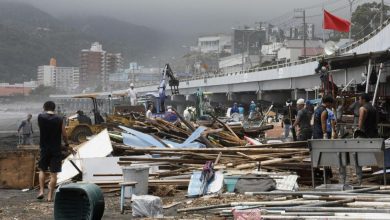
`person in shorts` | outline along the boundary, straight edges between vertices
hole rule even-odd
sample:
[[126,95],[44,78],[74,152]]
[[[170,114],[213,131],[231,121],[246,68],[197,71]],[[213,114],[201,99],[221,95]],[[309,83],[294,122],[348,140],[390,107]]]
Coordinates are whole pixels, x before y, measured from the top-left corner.
[[43,108],[44,112],[38,115],[38,123],[40,131],[40,159],[38,165],[39,171],[39,183],[40,189],[38,194],[37,199],[44,199],[45,174],[45,170],[50,172],[50,181],[48,187],[49,190],[47,200],[52,202],[55,188],[57,184],[57,173],[61,172],[62,160],[61,147],[62,137],[65,143],[65,146],[69,146],[66,133],[65,128],[62,117],[55,114],[55,103],[51,101],[45,102]]

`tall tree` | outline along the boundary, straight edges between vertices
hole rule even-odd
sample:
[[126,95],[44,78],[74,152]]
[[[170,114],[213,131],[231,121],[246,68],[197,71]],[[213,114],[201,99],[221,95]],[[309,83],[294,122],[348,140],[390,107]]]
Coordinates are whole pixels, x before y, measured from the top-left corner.
[[[362,38],[370,33],[376,28],[380,25],[381,5],[381,4],[376,2],[373,2],[369,3],[365,3],[361,5],[360,4],[352,14],[352,37],[356,40]],[[389,17],[390,7],[386,5],[384,5],[384,20],[388,19]]]

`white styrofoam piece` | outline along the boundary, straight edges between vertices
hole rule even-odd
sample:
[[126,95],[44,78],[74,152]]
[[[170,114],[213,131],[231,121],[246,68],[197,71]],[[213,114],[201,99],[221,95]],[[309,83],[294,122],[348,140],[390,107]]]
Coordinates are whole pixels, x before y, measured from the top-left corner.
[[82,168],[80,159],[88,158],[105,157],[111,153],[113,149],[111,143],[108,133],[107,128],[95,136],[90,140],[80,145],[75,155],[69,155],[64,161],[62,165],[62,171],[58,175],[58,184],[62,183],[72,178],[78,174],[77,170],[70,162],[71,159],[77,166],[81,171]]
[[86,158],[82,159],[83,182],[91,182],[114,181],[122,181],[123,179],[122,175],[120,176],[94,176],[94,174],[122,174],[122,170],[121,166],[118,165],[119,157],[101,157],[99,158]]

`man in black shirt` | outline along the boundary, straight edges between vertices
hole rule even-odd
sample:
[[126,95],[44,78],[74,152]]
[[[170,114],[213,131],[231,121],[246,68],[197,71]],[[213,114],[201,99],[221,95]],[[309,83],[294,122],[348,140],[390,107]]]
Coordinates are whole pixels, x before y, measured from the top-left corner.
[[65,143],[65,146],[69,146],[65,129],[65,125],[63,123],[63,118],[59,116],[54,113],[55,107],[55,103],[51,101],[44,102],[44,112],[38,115],[38,123],[40,131],[40,158],[38,166],[40,170],[39,175],[39,179],[40,191],[36,199],[43,199],[44,195],[45,174],[44,172],[48,170],[50,171],[50,181],[48,187],[49,191],[47,200],[52,201],[54,192],[57,182],[57,173],[61,171],[62,162],[61,147],[61,135]]
[[360,96],[359,102],[361,106],[359,110],[359,114],[358,129],[364,132],[365,135],[369,138],[375,138],[379,137],[377,124],[378,122],[378,115],[376,110],[372,105],[370,102],[370,98],[369,94],[365,93]]
[[299,131],[298,140],[301,141],[305,141],[312,138],[312,128],[310,122],[312,115],[305,106],[305,102],[304,99],[298,99],[297,102],[297,108],[299,109],[297,115],[296,120],[293,125],[293,127],[298,126],[299,126]]

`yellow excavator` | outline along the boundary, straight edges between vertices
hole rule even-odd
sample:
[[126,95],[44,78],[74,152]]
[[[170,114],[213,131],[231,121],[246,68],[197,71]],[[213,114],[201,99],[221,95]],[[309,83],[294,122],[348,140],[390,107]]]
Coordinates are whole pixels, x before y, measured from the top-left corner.
[[71,97],[74,98],[79,98],[81,99],[88,98],[92,100],[93,107],[92,111],[94,116],[94,122],[92,122],[90,118],[82,113],[81,111],[78,111],[76,115],[73,115],[66,118],[66,130],[68,137],[68,139],[74,142],[84,142],[87,136],[90,136],[97,133],[108,127],[104,124],[104,120],[98,109],[97,99],[96,101],[97,94],[85,94],[87,95],[82,95]]
[[[85,141],[87,137],[98,133],[106,128],[110,130],[114,127],[121,125],[129,127],[133,126],[135,122],[135,119],[139,119],[143,117],[144,110],[143,106],[116,105],[112,107],[111,113],[105,115],[105,119],[101,114],[98,107],[97,97],[100,95],[97,94],[85,94],[81,95],[73,96],[72,98],[76,98],[84,99],[86,98],[91,99],[93,105],[92,107],[92,111],[94,118],[93,122],[87,115],[84,115],[82,111],[78,111],[76,115],[73,115],[67,118],[66,123],[66,130],[69,140],[80,143]],[[117,94],[112,96],[118,96]],[[109,97],[110,99],[113,97]],[[111,109],[111,105],[109,108]]]

